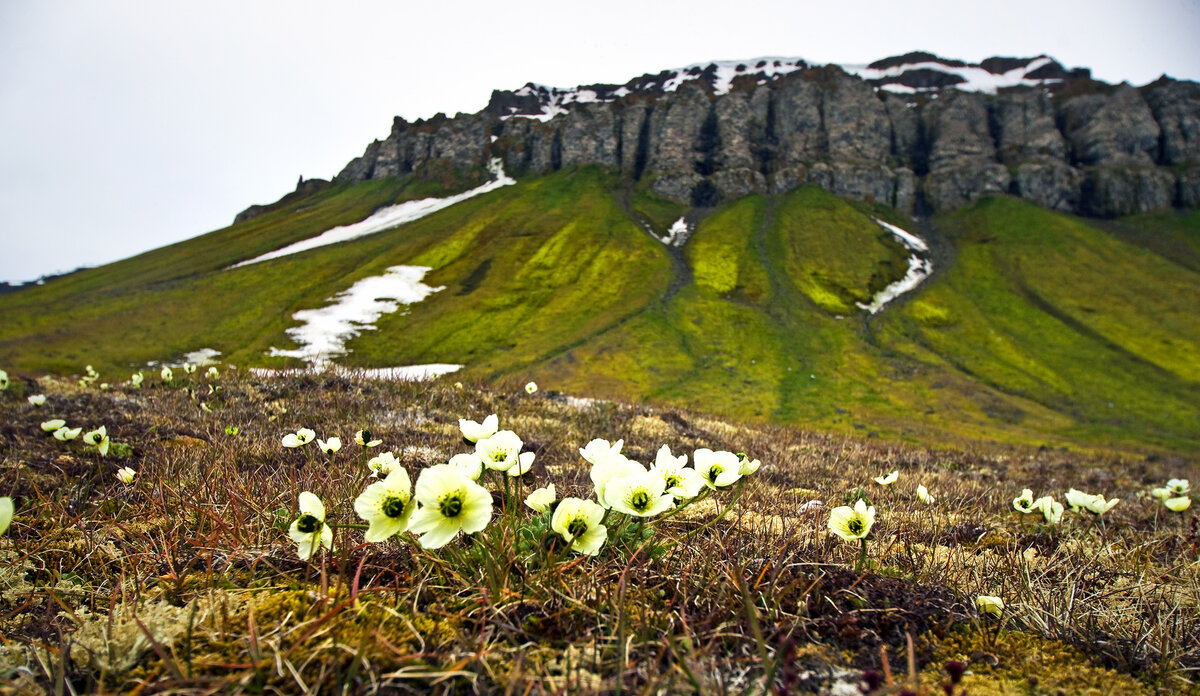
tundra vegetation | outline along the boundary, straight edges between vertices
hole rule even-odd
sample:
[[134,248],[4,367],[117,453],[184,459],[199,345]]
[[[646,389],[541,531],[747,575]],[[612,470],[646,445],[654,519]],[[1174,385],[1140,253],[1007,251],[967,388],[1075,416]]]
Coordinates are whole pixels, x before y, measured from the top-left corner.
[[[1115,452],[1106,454],[991,444],[947,451],[719,418],[682,410],[567,398],[539,374],[539,390],[525,390],[528,376],[491,383],[369,381],[344,372],[263,378],[225,365],[217,373],[179,370],[169,382],[150,374],[140,383],[31,378],[12,369],[0,399],[0,518],[13,512],[0,538],[0,682],[4,693],[517,693],[803,693],[1200,693],[1200,537],[1190,484],[1200,473],[1180,457]],[[698,474],[706,484],[655,515],[664,486],[616,476],[608,482],[602,544],[587,510],[597,505],[597,465],[613,468],[660,465],[681,490]],[[459,511],[437,492],[468,478],[471,472],[488,494],[457,499],[473,516],[445,539],[438,525]],[[97,435],[66,440],[54,434],[75,427]],[[624,462],[602,459],[620,439]],[[454,455],[484,453],[483,467]],[[478,507],[491,505],[485,525],[478,528]],[[661,458],[663,444],[687,466]]]

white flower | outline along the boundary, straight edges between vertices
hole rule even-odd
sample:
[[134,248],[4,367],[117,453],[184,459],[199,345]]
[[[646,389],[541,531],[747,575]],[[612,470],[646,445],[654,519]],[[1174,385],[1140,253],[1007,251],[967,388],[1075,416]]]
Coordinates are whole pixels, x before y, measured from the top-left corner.
[[582,457],[591,464],[595,464],[599,460],[611,454],[619,454],[623,446],[623,440],[619,440],[611,444],[607,440],[599,439],[593,439],[583,448],[579,450]]
[[466,534],[473,534],[485,528],[490,519],[492,511],[492,498],[489,492],[465,476],[456,468],[446,464],[432,466],[422,471],[418,478],[415,489],[415,496],[421,506],[414,512],[409,525],[410,531],[420,535],[419,542],[423,548],[430,549],[440,548],[457,535],[460,530]]
[[601,523],[605,515],[605,509],[593,501],[570,497],[562,500],[556,508],[551,523],[551,528],[568,542],[572,550],[585,555],[596,556],[607,538],[607,527]]
[[52,433],[66,425],[66,421],[61,419],[53,419],[41,423],[42,430],[48,433]]
[[744,477],[754,473],[760,468],[761,462],[757,459],[751,460],[744,454],[739,454],[739,474]]
[[286,435],[282,440],[283,447],[294,448],[301,447],[312,441],[316,436],[313,430],[306,428],[300,428],[297,432]]
[[373,543],[378,543],[404,531],[407,527],[415,509],[415,504],[412,494],[412,485],[408,473],[402,468],[397,467],[383,479],[368,486],[365,490],[354,502],[354,508],[357,515],[368,523],[369,527],[365,534],[365,541]]
[[219,378],[219,372],[216,366],[210,366],[206,371],[206,377],[209,379],[215,379]]
[[706,485],[713,490],[730,486],[741,478],[739,461],[737,455],[727,451],[719,451],[715,452],[706,448],[695,450],[693,457],[694,466]]
[[874,478],[875,482],[881,485],[888,486],[895,482],[898,478],[898,470],[889,473],[883,476],[877,477]]
[[160,372],[161,379],[166,382],[170,382],[173,381],[173,372],[169,366],[164,366]]
[[864,539],[868,534],[875,521],[875,508],[867,506],[864,500],[860,498],[852,508],[848,506],[840,506],[831,510],[828,527],[831,531],[847,541]]
[[27,397],[27,400],[31,405],[39,407],[45,404],[46,398],[45,394],[37,394],[35,395],[31,395]]
[[498,430],[498,417],[494,413],[485,418],[482,424],[476,422],[471,420],[463,419],[459,419],[459,426],[464,438],[473,443],[477,443],[481,440],[485,440],[496,434]]
[[476,453],[488,469],[505,471],[518,464],[519,455],[523,444],[520,438],[511,430],[497,432],[490,437],[480,440],[476,443]]
[[981,595],[976,598],[975,603],[980,612],[992,615],[996,617],[1000,617],[1004,608],[1004,603],[1000,597],[994,596]]
[[1176,512],[1182,512],[1188,508],[1192,502],[1190,497],[1186,496],[1172,497],[1164,501],[1164,505],[1169,509]]
[[332,531],[325,523],[325,507],[318,497],[310,492],[306,491],[300,493],[298,498],[300,514],[297,520],[293,521],[289,529],[289,537],[297,546],[297,554],[301,560],[308,560],[317,549],[323,545],[326,549],[332,549]]
[[192,374],[196,372],[197,366],[191,363],[183,363],[182,368],[186,374]]
[[9,377],[7,372],[1,369],[0,370],[0,390],[6,390],[9,385]]
[[1027,514],[1033,512],[1035,508],[1033,494],[1031,489],[1026,488],[1022,490],[1021,495],[1013,499],[1013,505],[1014,509],[1022,513]]
[[667,445],[663,445],[658,452],[655,463],[651,466],[651,471],[663,478],[666,492],[679,500],[695,498],[705,485],[704,478],[694,469],[685,467],[687,455],[672,456]]
[[60,441],[66,442],[76,439],[82,431],[81,427],[72,429],[68,427],[64,426],[53,432],[53,436]]
[[476,453],[462,453],[452,456],[448,464],[456,468],[472,481],[478,481],[483,472],[484,466],[482,459]]
[[400,463],[391,451],[386,451],[381,454],[369,460],[367,463],[368,468],[372,471],[372,476],[376,477],[381,474],[385,476],[390,474],[399,467]]
[[625,514],[640,517],[650,517],[658,515],[673,506],[674,496],[665,492],[666,487],[664,478],[656,472],[643,472],[634,475],[610,479],[605,488],[605,501],[609,507]]
[[1164,501],[1173,496],[1173,491],[1167,487],[1160,487],[1152,489],[1151,494],[1154,498]]
[[325,441],[318,439],[317,441],[319,449],[324,452],[326,456],[331,457],[340,450],[342,445],[339,437],[333,437]]
[[1182,496],[1187,494],[1190,490],[1190,485],[1188,479],[1170,479],[1165,486],[1176,496]]
[[1065,499],[1072,509],[1078,512],[1088,508],[1096,497],[1071,487],[1065,495]]
[[525,386],[525,391],[531,395],[537,392],[538,388],[537,384],[533,381],[529,381]]
[[208,413],[213,413],[212,409],[208,406],[206,402],[200,402],[200,408],[203,412]]
[[1108,499],[1099,494],[1094,496],[1088,505],[1086,506],[1089,511],[1097,515],[1102,515],[1112,509],[1116,504],[1120,502],[1120,498]]
[[94,446],[97,448],[101,456],[106,456],[110,445],[110,440],[106,431],[106,427],[102,425],[98,428],[85,434],[82,439],[86,444]]
[[1033,505],[1034,508],[1042,511],[1045,521],[1050,524],[1059,524],[1064,511],[1064,506],[1055,500],[1050,496],[1044,496],[1036,501]]
[[524,503],[529,507],[539,513],[545,513],[556,500],[556,492],[555,485],[552,483],[545,487],[536,489],[526,497]]
[[356,431],[354,439],[357,445],[368,448],[373,448],[378,446],[383,443],[381,439],[372,439],[372,433],[368,430],[360,430]]
[[116,471],[116,476],[121,483],[128,485],[132,484],[136,475],[136,471],[131,468],[126,466],[121,468]]
[[99,388],[102,390],[108,390],[111,386],[106,382],[102,383],[101,383]]
[[918,486],[916,492],[917,497],[923,504],[932,504],[936,499],[929,493],[927,488],[923,484]]
[[144,375],[140,372],[131,374],[130,384],[135,388],[140,388],[144,380]]
[[524,475],[531,467],[535,458],[535,452],[522,452],[518,457],[517,463],[512,466],[507,470],[507,474],[512,477],[518,477]]
[[4,534],[10,526],[14,513],[14,506],[11,497],[0,497],[0,534]]
[[620,453],[610,451],[609,453],[596,461],[591,468],[589,474],[594,486],[598,503],[606,508],[610,506],[606,498],[606,487],[611,480],[645,473],[645,469],[640,463],[630,460]]

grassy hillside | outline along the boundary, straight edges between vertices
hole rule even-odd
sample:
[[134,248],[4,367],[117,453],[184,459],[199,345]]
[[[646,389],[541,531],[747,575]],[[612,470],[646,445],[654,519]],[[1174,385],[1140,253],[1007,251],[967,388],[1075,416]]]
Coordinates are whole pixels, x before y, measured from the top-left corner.
[[[294,311],[322,306],[334,294],[397,263],[431,266],[426,282],[445,289],[377,323],[349,344],[348,365],[381,366],[436,362],[464,363],[464,378],[536,380],[548,389],[687,406],[738,418],[809,424],[829,430],[960,446],[983,440],[1067,446],[1200,450],[1200,215],[1141,215],[1105,227],[1001,197],[917,226],[884,208],[853,204],[813,187],[776,197],[750,196],[708,213],[682,250],[667,248],[640,229],[634,218],[662,232],[683,210],[642,190],[624,193],[611,175],[589,167],[521,181],[391,231],[230,271],[230,264],[364,216],[381,205],[430,193],[428,181],[387,180],[331,189],[239,225],[0,299],[0,365],[19,370],[78,372],[87,361],[120,380],[135,366],[209,346],[236,364],[285,366],[295,362],[263,356],[271,346],[286,347]],[[931,240],[935,275],[873,317],[854,306],[905,274],[908,252],[870,218],[880,217]]]

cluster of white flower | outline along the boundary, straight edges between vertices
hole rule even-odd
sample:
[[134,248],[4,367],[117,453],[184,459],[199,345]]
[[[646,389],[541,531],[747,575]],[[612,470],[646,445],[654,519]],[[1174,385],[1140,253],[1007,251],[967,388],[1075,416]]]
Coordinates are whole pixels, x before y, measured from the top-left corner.
[[[87,387],[99,381],[100,375],[90,364],[85,366],[85,375],[78,380],[78,385],[81,387]],[[106,382],[102,382],[98,385],[100,389],[105,390],[109,389],[109,384]]]
[[7,389],[9,385],[9,378],[8,373],[4,370],[0,368],[0,391],[3,391]]
[[1191,506],[1190,487],[1189,479],[1169,479],[1165,487],[1154,488],[1150,494],[1161,502],[1168,509],[1175,512],[1183,512]]
[[1013,500],[1014,509],[1024,514],[1029,514],[1040,511],[1043,515],[1046,522],[1050,524],[1058,524],[1061,519],[1064,509],[1063,505],[1055,500],[1052,496],[1043,496],[1035,500],[1031,489],[1023,489],[1022,494]]
[[[367,523],[366,541],[377,544],[405,531],[418,535],[418,543],[425,549],[440,548],[460,534],[475,534],[486,528],[493,514],[493,495],[478,482],[489,471],[498,490],[502,486],[511,507],[517,498],[508,498],[509,481],[529,473],[535,458],[515,432],[499,429],[499,419],[494,413],[480,422],[463,419],[458,424],[465,441],[474,445],[474,451],[454,455],[447,462],[422,469],[413,487],[408,473],[390,450],[367,462],[373,477],[384,477],[370,485],[354,502],[355,513]],[[549,526],[573,552],[595,556],[608,539],[608,517],[623,514],[622,521],[645,521],[686,505],[712,491],[728,488],[759,468],[762,463],[734,453],[699,449],[693,453],[694,468],[687,466],[687,455],[673,456],[668,445],[663,445],[649,468],[622,453],[623,441],[591,440],[579,453],[588,464],[596,500],[568,497],[558,502],[554,483],[533,491],[523,501],[527,507],[549,518]],[[320,546],[330,547],[333,538],[326,525],[324,505],[307,491],[300,498],[300,516],[288,531],[302,558],[307,558]],[[285,446],[301,446],[316,436],[311,430],[303,429],[284,438]],[[354,440],[369,448],[381,443],[362,430]]]
[[1073,511],[1078,512],[1088,511],[1098,516],[1105,514],[1120,502],[1120,498],[1107,499],[1101,494],[1091,494],[1072,488],[1067,491],[1064,497]]

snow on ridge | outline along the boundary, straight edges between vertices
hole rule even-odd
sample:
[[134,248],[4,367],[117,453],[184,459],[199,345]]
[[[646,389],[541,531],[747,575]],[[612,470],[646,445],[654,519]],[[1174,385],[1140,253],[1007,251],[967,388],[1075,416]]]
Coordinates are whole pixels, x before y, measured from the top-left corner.
[[[920,257],[915,253],[909,256],[909,267],[904,278],[890,284],[874,296],[870,304],[856,303],[858,307],[866,310],[872,315],[877,313],[897,297],[914,289],[933,272],[932,261]],[[875,222],[889,231],[907,248],[913,251],[928,252],[928,246],[924,240],[896,226],[873,217]]]
[[[887,68],[871,68],[865,65],[843,65],[844,70],[865,80],[883,80],[897,78],[910,71],[925,69],[957,76],[965,81],[952,86],[961,91],[995,94],[998,89],[1019,86],[1040,86],[1060,82],[1055,78],[1030,78],[1026,76],[1053,62],[1050,58],[1043,56],[1032,60],[1024,66],[1020,66],[1002,73],[993,73],[978,65],[952,66],[936,61],[923,61],[892,66]],[[920,92],[936,91],[940,88],[916,88],[893,83],[887,83],[879,86],[881,90],[901,94],[912,94]]]
[[281,257],[328,245],[347,241],[389,229],[399,225],[414,221],[468,199],[514,183],[514,179],[505,175],[500,158],[493,158],[487,166],[495,178],[491,181],[473,189],[444,198],[431,198],[409,201],[379,209],[362,221],[332,228],[314,236],[247,260],[242,261],[229,268],[238,268],[267,260]]
[[302,322],[300,326],[287,329],[286,333],[301,347],[289,351],[271,346],[268,355],[301,359],[315,366],[327,365],[332,358],[344,355],[347,351],[345,344],[364,330],[374,330],[374,324],[381,316],[397,311],[401,306],[417,303],[445,287],[432,287],[420,282],[431,267],[398,265],[389,267],[383,275],[363,278],[347,289],[330,298],[334,303],[321,308],[301,310],[293,314],[293,319]]
[[[665,71],[656,75],[637,78],[611,91],[610,95],[602,96],[594,90],[582,87],[572,88],[559,88],[530,83],[512,93],[520,97],[538,96],[542,104],[541,112],[534,114],[516,113],[515,107],[512,113],[501,116],[501,120],[512,118],[526,118],[546,122],[561,114],[568,113],[567,105],[577,103],[608,103],[638,91],[645,92],[675,92],[683,83],[707,78],[712,68],[714,93],[718,95],[728,94],[735,78],[741,75],[762,75],[758,84],[809,66],[802,58],[760,57],[746,60],[711,61]],[[637,83],[635,90],[629,87]]]

